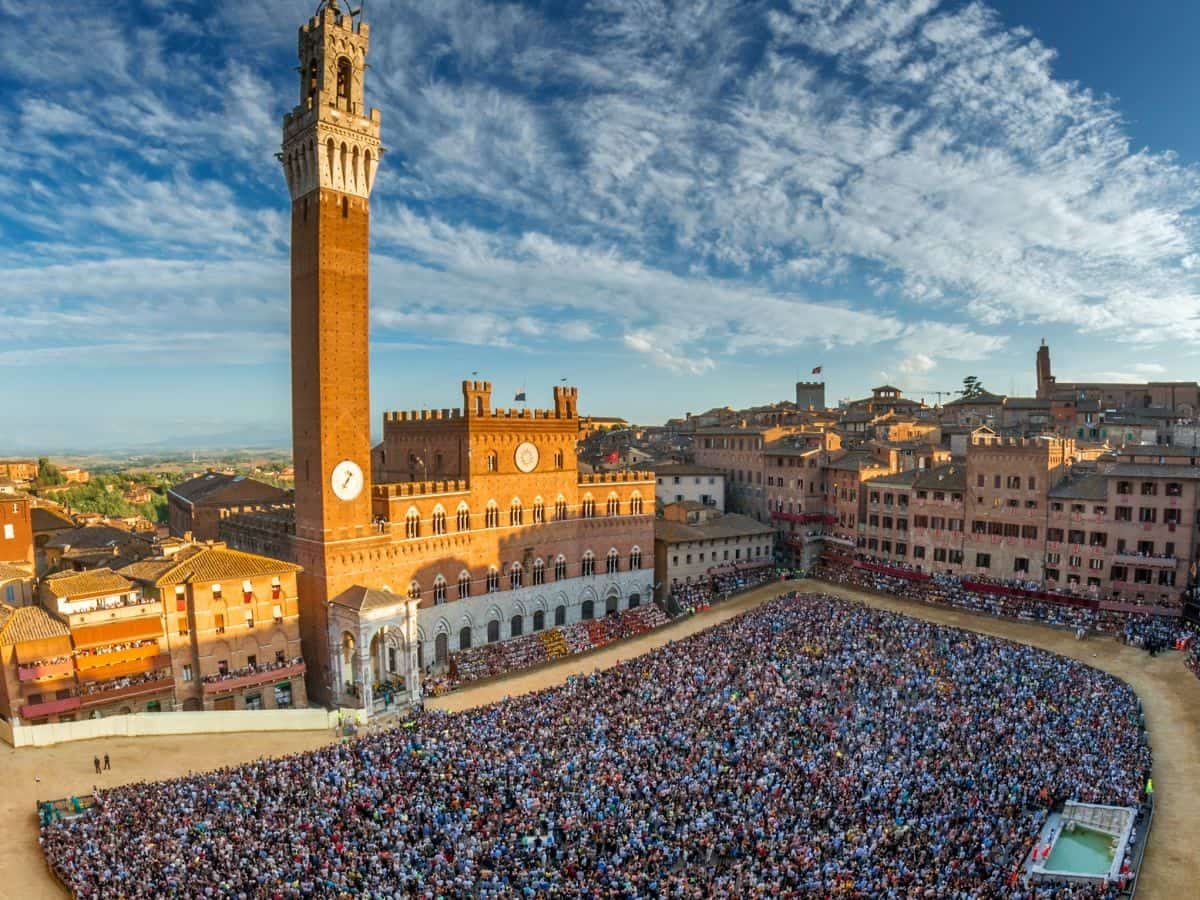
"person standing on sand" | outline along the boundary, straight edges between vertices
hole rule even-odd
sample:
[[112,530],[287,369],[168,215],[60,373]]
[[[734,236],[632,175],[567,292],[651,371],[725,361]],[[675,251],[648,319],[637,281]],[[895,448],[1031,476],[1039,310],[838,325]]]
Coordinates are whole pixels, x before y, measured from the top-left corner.
[[94,765],[95,771],[98,775],[101,771],[101,763],[99,757],[95,755],[94,760]]
[[111,769],[110,760],[109,756],[106,752],[103,759],[103,767],[106,771]]

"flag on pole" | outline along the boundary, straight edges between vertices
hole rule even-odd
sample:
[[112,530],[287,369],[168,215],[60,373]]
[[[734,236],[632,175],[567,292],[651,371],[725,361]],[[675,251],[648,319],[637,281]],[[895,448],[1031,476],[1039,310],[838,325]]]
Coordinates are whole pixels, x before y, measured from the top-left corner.
[[514,402],[519,402],[523,403],[526,402],[526,391],[524,385],[520,391],[515,394]]
[[823,367],[822,365],[818,365],[811,370],[811,374],[821,374]]

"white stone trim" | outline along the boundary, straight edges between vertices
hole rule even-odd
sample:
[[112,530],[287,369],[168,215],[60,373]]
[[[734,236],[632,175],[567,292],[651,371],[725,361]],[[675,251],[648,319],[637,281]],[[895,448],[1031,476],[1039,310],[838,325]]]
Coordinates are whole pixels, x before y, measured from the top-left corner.
[[435,637],[440,626],[449,633],[449,652],[458,652],[459,631],[466,624],[471,628],[472,648],[487,643],[487,626],[493,609],[499,613],[501,641],[511,638],[511,617],[519,612],[527,618],[522,635],[532,634],[532,614],[540,608],[546,612],[546,630],[554,627],[554,610],[560,604],[566,606],[566,624],[579,623],[582,603],[591,598],[596,605],[595,618],[603,617],[605,599],[615,587],[619,600],[619,610],[627,610],[629,595],[639,593],[643,605],[653,600],[653,568],[610,573],[598,572],[593,576],[583,576],[480,595],[418,610],[418,626],[427,639],[423,642],[422,657],[427,666],[434,662]]

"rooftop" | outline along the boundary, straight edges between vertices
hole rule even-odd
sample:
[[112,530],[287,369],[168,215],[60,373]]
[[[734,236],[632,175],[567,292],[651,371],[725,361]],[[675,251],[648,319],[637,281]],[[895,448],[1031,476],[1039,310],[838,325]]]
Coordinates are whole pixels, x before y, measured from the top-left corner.
[[1069,499],[1102,500],[1107,499],[1107,479],[1104,475],[1094,472],[1073,472],[1048,490],[1048,497],[1052,499]]
[[59,637],[68,637],[70,633],[66,625],[52,616],[40,606],[11,607],[0,602],[0,645],[9,646],[29,641],[44,640]]
[[204,474],[181,483],[170,489],[169,493],[189,503],[212,502],[234,502],[244,500],[282,500],[287,496],[287,492],[281,488],[244,476],[210,471]]
[[161,569],[145,566],[146,561],[127,567],[121,572],[158,587],[169,585],[198,582],[216,582],[249,578],[267,575],[300,572],[302,567],[281,560],[230,549],[221,544],[195,546],[181,551],[163,562],[170,563]]
[[711,519],[706,522],[694,524],[659,519],[654,522],[655,539],[664,541],[668,544],[775,533],[773,526],[739,514],[726,514]]
[[108,568],[100,568],[76,572],[64,572],[44,577],[43,584],[58,597],[74,597],[99,594],[109,594],[125,592],[133,588],[132,582]]
[[1173,480],[1200,480],[1200,467],[1179,465],[1167,466],[1149,464],[1127,463],[1118,463],[1107,470],[1107,474],[1114,476],[1119,476],[1149,478],[1163,478]]
[[912,486],[920,473],[919,470],[914,469],[906,471],[887,474],[877,476],[869,480],[868,484],[873,487],[876,486],[895,486],[908,488]]
[[938,490],[963,491],[966,489],[966,468],[963,464],[951,463],[931,467],[919,471],[915,486],[919,488]]
[[1004,395],[998,395],[985,390],[971,397],[960,397],[954,400],[946,402],[942,407],[961,407],[977,405],[1002,405],[1005,401]]
[[79,526],[62,531],[50,538],[45,546],[56,549],[100,549],[118,546],[133,540],[141,541],[145,539],[128,530],[106,525]]
[[690,476],[724,476],[725,472],[721,469],[688,463],[654,463],[652,472],[657,477]]
[[35,506],[29,512],[29,516],[35,535],[44,532],[65,532],[69,529],[76,527],[69,516],[49,506]]
[[390,591],[370,589],[360,585],[356,585],[349,588],[330,600],[331,603],[361,612],[367,611],[372,609],[392,607],[405,602],[405,598]]

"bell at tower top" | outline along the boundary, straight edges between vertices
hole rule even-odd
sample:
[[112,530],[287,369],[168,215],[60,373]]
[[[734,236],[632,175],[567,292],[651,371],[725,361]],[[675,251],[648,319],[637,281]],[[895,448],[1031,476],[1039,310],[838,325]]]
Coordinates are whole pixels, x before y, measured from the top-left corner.
[[379,142],[380,117],[377,109],[367,109],[364,100],[364,79],[370,31],[357,10],[342,10],[336,0],[324,0],[310,19],[299,28],[298,43],[300,86],[298,105],[284,117],[281,159],[293,201],[318,188],[330,188],[364,198],[368,198],[382,149]]

